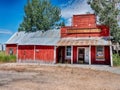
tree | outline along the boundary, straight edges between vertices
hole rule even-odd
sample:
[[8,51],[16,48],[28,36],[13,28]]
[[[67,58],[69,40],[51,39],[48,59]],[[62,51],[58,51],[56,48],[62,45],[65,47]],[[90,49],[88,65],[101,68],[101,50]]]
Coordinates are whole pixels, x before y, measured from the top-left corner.
[[56,23],[60,20],[61,16],[60,13],[61,15],[61,10],[57,7],[51,4],[49,0],[28,0],[27,3],[24,8],[25,14],[23,21],[20,25],[18,29],[18,31],[28,31],[26,32],[40,30],[45,30],[45,31],[50,29],[54,27],[55,27]]
[[120,2],[120,0],[88,0],[88,3],[94,11],[94,12],[98,17],[98,21],[101,25],[102,24],[106,25],[110,27],[110,33],[113,38],[114,42],[120,42],[120,28],[118,23],[119,21],[118,16],[119,18],[120,13],[119,6],[118,6]]
[[65,26],[65,22],[63,21],[59,24],[61,26]]

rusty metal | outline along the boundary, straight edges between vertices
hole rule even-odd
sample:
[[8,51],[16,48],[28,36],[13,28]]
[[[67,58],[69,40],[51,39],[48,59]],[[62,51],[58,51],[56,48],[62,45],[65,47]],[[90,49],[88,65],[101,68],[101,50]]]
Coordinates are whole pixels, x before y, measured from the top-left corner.
[[101,29],[96,28],[93,28],[89,29],[67,29],[67,33],[72,34],[78,33],[76,34],[83,33],[100,33],[101,31]]
[[82,38],[63,38],[58,41],[57,46],[72,46],[70,45],[74,46],[78,46],[89,45],[111,45],[111,41],[109,40],[107,40],[103,38],[88,38],[90,37],[87,38],[83,37],[85,38],[80,37]]

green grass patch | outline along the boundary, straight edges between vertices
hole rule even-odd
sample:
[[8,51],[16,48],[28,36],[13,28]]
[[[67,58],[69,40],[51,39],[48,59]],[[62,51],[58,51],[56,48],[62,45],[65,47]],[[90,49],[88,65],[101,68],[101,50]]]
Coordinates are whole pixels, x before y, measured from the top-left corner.
[[16,56],[14,55],[6,55],[5,52],[0,52],[0,63],[9,62],[16,62]]
[[120,56],[117,54],[113,54],[113,65],[116,66],[120,66]]

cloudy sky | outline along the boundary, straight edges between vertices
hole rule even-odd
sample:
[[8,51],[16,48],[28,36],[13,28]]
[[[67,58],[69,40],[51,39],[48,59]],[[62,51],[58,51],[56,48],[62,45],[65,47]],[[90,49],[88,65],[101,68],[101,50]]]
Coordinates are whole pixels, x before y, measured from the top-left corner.
[[[0,0],[0,43],[4,43],[16,32],[17,32],[20,22],[21,23],[23,19],[24,13],[24,5],[26,4],[27,0]],[[92,12],[91,8],[87,5],[86,0],[50,0],[52,4],[56,5],[61,8],[61,14],[63,19],[64,17],[66,24],[67,25],[71,25],[71,19],[73,15],[78,14],[86,14],[84,13],[89,12],[93,13]]]

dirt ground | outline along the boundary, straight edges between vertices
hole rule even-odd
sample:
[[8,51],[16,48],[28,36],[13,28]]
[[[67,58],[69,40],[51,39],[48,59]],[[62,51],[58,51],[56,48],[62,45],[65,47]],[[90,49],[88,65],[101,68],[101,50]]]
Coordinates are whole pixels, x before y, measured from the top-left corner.
[[6,66],[0,67],[0,90],[120,90],[120,76],[119,74],[115,74],[108,72],[101,71],[88,69],[84,69],[79,67],[75,67],[59,66],[53,66],[35,65],[19,65],[12,67]]

